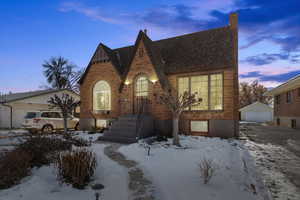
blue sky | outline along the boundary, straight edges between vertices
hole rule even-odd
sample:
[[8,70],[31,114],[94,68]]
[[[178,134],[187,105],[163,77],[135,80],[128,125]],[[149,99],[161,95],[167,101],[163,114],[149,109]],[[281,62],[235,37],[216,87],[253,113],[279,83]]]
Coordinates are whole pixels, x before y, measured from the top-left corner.
[[155,40],[207,29],[227,25],[229,12],[239,12],[239,51],[240,81],[249,81],[258,80],[268,87],[273,87],[300,73],[300,0],[271,1],[267,0],[171,0],[112,0],[108,1],[94,0],[0,0],[0,92],[19,92],[38,89],[42,85],[46,84],[41,65],[46,60],[53,56],[62,56],[70,60],[80,68],[85,68],[99,42],[103,43],[112,48],[133,44],[139,29],[147,29],[151,39]]

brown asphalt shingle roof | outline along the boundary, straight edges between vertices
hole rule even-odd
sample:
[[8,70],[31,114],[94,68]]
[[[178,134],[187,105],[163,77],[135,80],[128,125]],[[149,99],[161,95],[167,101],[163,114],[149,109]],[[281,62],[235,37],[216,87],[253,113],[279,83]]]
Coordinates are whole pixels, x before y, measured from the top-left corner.
[[[210,70],[229,67],[233,67],[234,57],[232,49],[233,49],[233,35],[230,26],[207,30],[170,38],[161,40],[153,41],[146,36],[141,30],[138,37],[142,35],[147,44],[147,48],[150,49],[150,56],[153,63],[158,68],[158,73],[160,73],[159,78],[168,74],[172,74],[198,71],[205,70]],[[113,64],[122,76],[125,77],[127,72],[135,51],[135,45],[114,49],[110,49],[103,45],[103,46],[107,48],[108,55]],[[91,61],[89,65],[103,58],[94,59],[95,55],[100,55],[99,53],[97,54],[99,47],[98,47]],[[85,76],[84,74],[80,81],[81,84]],[[89,66],[86,71],[88,71]]]

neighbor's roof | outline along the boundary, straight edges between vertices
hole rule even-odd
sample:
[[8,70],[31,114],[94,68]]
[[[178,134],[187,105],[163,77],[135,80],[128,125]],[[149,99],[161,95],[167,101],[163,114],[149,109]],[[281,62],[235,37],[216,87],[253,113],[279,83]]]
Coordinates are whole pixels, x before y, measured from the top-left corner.
[[[201,70],[227,68],[234,66],[233,39],[233,29],[229,26],[219,28],[202,31],[184,35],[161,40],[153,41],[140,30],[138,37],[144,37],[148,44],[147,46],[151,49],[152,59],[164,74],[173,74],[178,73],[193,72]],[[84,74],[81,78],[79,82],[82,83],[89,68],[93,64],[107,59],[111,60],[116,69],[121,76],[125,76],[130,64],[136,51],[137,41],[134,45],[115,49],[111,49],[102,44],[98,46]]]
[[286,82],[280,85],[279,86],[268,91],[263,95],[267,96],[273,96],[281,93],[286,92],[290,90],[297,89],[295,88],[300,88],[300,74],[292,78]]
[[266,109],[270,111],[274,110],[273,109],[272,107],[268,105],[257,101],[258,102],[255,102],[246,106],[243,106],[245,107],[239,109],[240,112],[245,111],[249,111],[253,110],[253,111],[257,110],[262,111],[262,109]]
[[80,96],[78,94],[70,90],[66,89],[48,89],[46,90],[42,90],[34,91],[19,93],[15,93],[4,95],[0,97],[0,103],[7,103],[19,100],[21,100],[34,97],[43,95],[48,94],[54,93],[67,90],[68,91],[74,93],[74,95]]

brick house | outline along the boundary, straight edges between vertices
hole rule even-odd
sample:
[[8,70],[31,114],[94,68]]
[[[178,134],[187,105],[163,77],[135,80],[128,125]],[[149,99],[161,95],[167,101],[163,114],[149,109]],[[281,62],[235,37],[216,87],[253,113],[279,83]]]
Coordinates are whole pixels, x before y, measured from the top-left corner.
[[232,137],[238,135],[238,58],[238,19],[237,14],[230,14],[230,25],[224,27],[202,31],[166,39],[152,41],[145,31],[140,31],[134,45],[115,49],[111,49],[100,43],[91,59],[85,72],[79,82],[80,86],[81,103],[80,124],[82,129],[90,129],[96,125],[106,124],[108,120],[122,118],[122,116],[134,115],[139,112],[140,104],[147,102],[147,112],[154,118],[154,130],[167,135],[171,132],[172,115],[164,105],[157,103],[154,99],[154,93],[159,93],[169,88],[176,88],[179,94],[185,91],[198,92],[203,101],[200,106],[190,108],[182,113],[180,127],[180,132],[186,134],[227,137]]
[[274,124],[278,126],[283,126],[298,129],[300,129],[300,75],[299,75],[295,77],[273,89],[267,92],[266,93],[265,95],[274,97]]

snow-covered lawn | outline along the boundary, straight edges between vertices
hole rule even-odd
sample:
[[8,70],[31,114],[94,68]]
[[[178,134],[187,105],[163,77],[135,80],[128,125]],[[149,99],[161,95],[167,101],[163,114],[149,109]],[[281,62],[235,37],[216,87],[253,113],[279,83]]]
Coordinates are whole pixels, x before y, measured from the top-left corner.
[[[252,200],[269,199],[269,195],[262,182],[260,175],[256,171],[252,157],[241,143],[235,140],[224,140],[216,138],[194,137],[181,137],[181,142],[184,148],[179,148],[169,145],[172,141],[157,143],[151,145],[150,157],[147,154],[146,144],[142,142],[129,145],[124,145],[118,150],[130,160],[135,160],[143,171],[146,177],[153,182],[155,199],[160,200],[190,200],[194,199],[215,200],[230,200],[235,199]],[[93,143],[90,148],[96,153],[98,164],[93,182],[83,190],[74,189],[70,185],[60,184],[56,179],[55,168],[51,165],[33,169],[32,175],[23,179],[21,184],[5,190],[0,190],[0,200],[15,200],[19,199],[26,200],[56,200],[58,199],[71,200],[95,199],[95,191],[91,189],[91,185],[98,183],[102,183],[105,187],[100,193],[100,200],[132,200],[132,192],[128,188],[129,178],[128,173],[128,169],[118,164],[106,156],[103,152],[104,148],[110,143]],[[217,167],[216,174],[207,185],[203,184],[203,180],[200,176],[199,163],[204,157],[213,160]],[[77,136],[94,141],[100,134],[91,135],[81,132],[76,132]]]
[[[60,185],[56,178],[55,170],[53,165],[32,169],[32,175],[23,179],[21,184],[15,186],[9,189],[4,190],[0,190],[0,200],[50,200],[94,200],[96,191],[100,193],[100,199],[110,200],[124,200],[129,199],[129,192],[127,187],[128,181],[127,169],[117,164],[104,155],[103,150],[106,144],[93,144],[91,148],[96,154],[98,165],[95,173],[93,182],[83,190],[74,189],[72,186],[64,184]],[[99,192],[90,188],[95,183],[100,183],[106,187]],[[100,134],[87,135],[81,133],[77,136],[88,139],[92,137],[94,141]]]
[[[172,142],[154,144],[151,148],[151,154],[147,157],[147,151],[144,147],[143,143],[126,146],[121,147],[120,151],[127,157],[138,162],[148,177],[153,182],[156,189],[156,193],[157,199],[170,200],[196,199],[215,200],[224,200],[241,199],[245,200],[256,199],[269,199],[269,194],[262,182],[260,175],[256,171],[252,157],[241,143],[235,140],[224,140],[217,138],[193,137],[181,137],[181,143],[187,149],[182,149],[172,146],[167,146]],[[200,176],[199,162],[204,158],[212,159],[217,167],[216,174],[212,179],[206,186]]]

